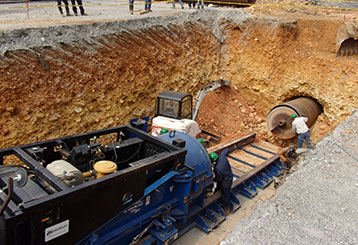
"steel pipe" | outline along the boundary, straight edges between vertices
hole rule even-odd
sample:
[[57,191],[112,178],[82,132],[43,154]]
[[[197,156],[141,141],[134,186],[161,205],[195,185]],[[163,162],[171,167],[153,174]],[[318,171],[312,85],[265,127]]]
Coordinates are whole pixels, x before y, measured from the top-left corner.
[[288,139],[293,138],[296,134],[292,132],[292,122],[291,115],[294,114],[308,118],[307,126],[310,127],[316,120],[319,115],[322,111],[322,106],[313,99],[305,97],[301,97],[281,104],[271,109],[267,117],[266,125],[268,130],[278,137],[284,139]]

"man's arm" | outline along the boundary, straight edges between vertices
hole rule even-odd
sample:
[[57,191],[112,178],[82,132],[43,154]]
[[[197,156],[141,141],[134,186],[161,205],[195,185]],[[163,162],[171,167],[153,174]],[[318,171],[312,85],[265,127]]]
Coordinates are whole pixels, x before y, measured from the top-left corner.
[[296,133],[296,126],[293,122],[292,124],[292,128],[291,129],[292,133]]

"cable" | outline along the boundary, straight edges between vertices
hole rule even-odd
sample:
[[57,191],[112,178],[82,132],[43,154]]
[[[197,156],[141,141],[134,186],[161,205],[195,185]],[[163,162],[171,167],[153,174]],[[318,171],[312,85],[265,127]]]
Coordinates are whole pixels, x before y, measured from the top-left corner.
[[116,151],[116,146],[115,148],[114,142],[112,136],[110,136],[110,140],[111,140],[114,152],[115,157],[115,161],[116,163],[118,159]]
[[126,162],[130,160],[136,155],[138,154],[140,149],[141,149],[141,143],[140,143],[136,152],[130,157],[125,160],[119,162],[115,162],[119,164]]

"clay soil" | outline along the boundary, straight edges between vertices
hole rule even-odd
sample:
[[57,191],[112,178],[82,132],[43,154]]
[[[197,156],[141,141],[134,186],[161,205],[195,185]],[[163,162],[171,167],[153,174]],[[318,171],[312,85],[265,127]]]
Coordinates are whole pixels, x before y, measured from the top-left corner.
[[[339,25],[345,21],[354,21],[357,11],[322,9],[312,5],[308,5],[303,1],[280,1],[279,4],[286,5],[290,7],[277,7],[277,1],[262,1],[267,7],[252,6],[246,10],[258,16],[297,21],[299,27],[297,29],[289,22],[280,26],[289,32],[283,33],[271,26],[267,29],[259,25],[257,29],[255,24],[251,31],[253,42],[249,42],[248,47],[244,47],[245,51],[240,51],[241,58],[236,57],[231,61],[235,63],[239,60],[243,63],[248,63],[247,69],[254,69],[258,72],[252,77],[246,77],[251,83],[243,80],[230,88],[225,88],[211,93],[205,98],[200,110],[198,121],[203,129],[221,136],[223,140],[228,140],[242,134],[250,132],[257,132],[257,137],[281,146],[296,145],[296,138],[289,140],[281,140],[267,131],[266,126],[266,117],[271,107],[267,107],[270,97],[274,97],[278,100],[275,105],[298,96],[305,96],[316,98],[323,107],[323,112],[312,127],[311,132],[311,138],[315,142],[331,133],[333,129],[357,107],[356,97],[353,92],[357,87],[356,57],[334,57],[336,46],[335,39]],[[262,97],[252,97],[252,93],[246,94],[247,89],[258,91]],[[238,74],[236,68],[227,71],[235,76],[245,77],[245,74]],[[254,77],[265,78],[270,81],[256,82]],[[330,97],[328,90],[339,92]],[[346,104],[351,108],[347,110]],[[236,31],[231,31],[234,36]],[[287,91],[281,93],[282,89]]]
[[[1,75],[0,126],[0,148],[62,136],[129,123],[129,119],[140,116],[153,115],[155,97],[160,91],[169,90],[189,92],[195,95],[200,88],[219,78],[230,79],[232,86],[209,93],[202,103],[197,121],[203,129],[216,134],[227,140],[238,134],[256,132],[258,137],[282,146],[295,143],[295,139],[288,141],[279,140],[266,130],[266,117],[270,109],[278,104],[298,96],[314,97],[325,109],[312,128],[312,141],[316,142],[331,131],[357,108],[357,57],[335,57],[335,39],[338,28],[344,18],[351,18],[358,12],[350,11],[287,7],[259,7],[253,6],[244,10],[255,15],[241,23],[235,23],[227,18],[220,19],[220,25],[226,40],[221,45],[210,31],[214,20],[190,20],[192,24],[184,23],[130,32],[120,32],[86,40],[59,42],[51,46],[39,45],[30,49],[16,49],[8,51],[0,58]],[[68,27],[53,29],[59,35],[65,30],[69,33]],[[72,32],[79,32],[78,26]]]

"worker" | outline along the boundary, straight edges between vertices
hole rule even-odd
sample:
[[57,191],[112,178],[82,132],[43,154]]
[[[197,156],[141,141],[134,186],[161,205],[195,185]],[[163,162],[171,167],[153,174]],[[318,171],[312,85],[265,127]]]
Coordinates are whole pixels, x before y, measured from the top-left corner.
[[85,12],[82,2],[82,0],[76,0],[71,0],[72,6],[73,11],[75,16],[79,15],[78,14],[77,8],[76,5],[76,1],[77,1],[78,6],[80,10],[80,12],[82,16],[86,16],[87,14]]
[[295,114],[292,114],[291,119],[293,119],[292,126],[292,133],[297,133],[298,137],[298,148],[302,148],[303,142],[305,139],[307,146],[307,148],[311,148],[310,142],[310,138],[309,129],[306,123],[308,120],[308,118],[304,117],[299,117]]
[[189,9],[191,9],[192,5],[194,9],[196,4],[195,2],[196,1],[188,1]]
[[145,0],[145,10],[148,12],[152,12],[151,8],[152,0]]
[[134,12],[134,0],[129,0],[129,6],[130,14],[133,14]]
[[230,149],[226,148],[220,153],[219,157],[216,153],[211,153],[209,156],[214,165],[215,180],[219,189],[220,189],[223,202],[223,208],[226,216],[230,211],[231,209],[231,203],[230,199],[232,182],[233,182],[233,175],[231,167],[226,157],[230,151],[228,150]]
[[[182,0],[178,0],[179,4],[180,4],[182,9],[184,9],[184,6]],[[175,0],[173,0],[172,3],[172,8],[175,9]]]
[[164,128],[162,128],[160,132],[160,135],[164,135],[162,134],[168,133],[168,129]]
[[200,6],[203,10],[204,8],[204,0],[197,0],[197,8],[200,9]]
[[57,0],[57,4],[59,11],[62,16],[65,16],[62,9],[61,1],[63,1],[64,5],[65,3],[66,16],[71,16],[69,8],[69,5],[67,0]]

